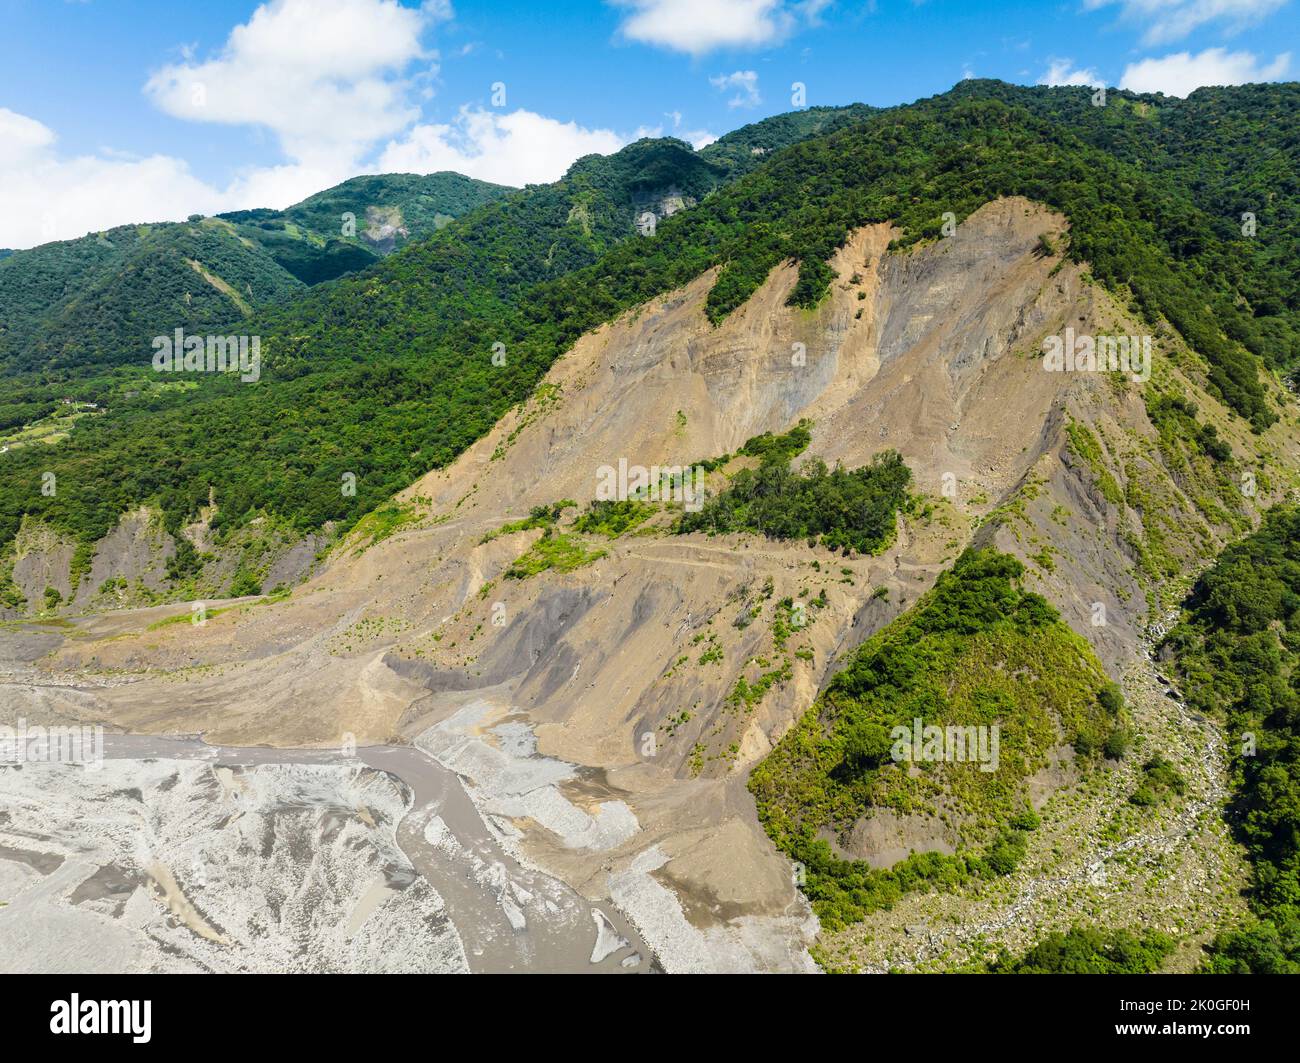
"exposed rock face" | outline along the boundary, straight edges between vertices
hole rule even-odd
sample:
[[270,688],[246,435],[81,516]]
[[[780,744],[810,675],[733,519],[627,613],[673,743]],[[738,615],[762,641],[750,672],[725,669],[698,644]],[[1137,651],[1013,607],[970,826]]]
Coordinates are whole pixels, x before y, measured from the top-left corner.
[[[1028,561],[1031,588],[1041,590],[1118,676],[1160,592],[1131,543],[1147,519],[1137,487],[1185,526],[1166,536],[1167,568],[1186,573],[1285,484],[1207,516],[1190,479],[1171,470],[1141,401],[1141,385],[1102,374],[1045,372],[1038,358],[1042,337],[1069,327],[1097,334],[1140,331],[1077,266],[1040,254],[1039,235],[1063,233],[1065,221],[1024,200],[1002,200],[977,211],[949,239],[902,254],[889,253],[890,227],[861,229],[836,258],[833,291],[813,312],[786,307],[797,273],[786,265],[718,328],[703,313],[709,275],[581,339],[550,371],[541,390],[447,469],[430,473],[400,497],[426,515],[380,543],[350,542],[288,601],[145,632],[156,613],[93,619],[51,658],[56,669],[127,668],[140,680],[93,691],[97,713],[128,729],[203,731],[218,742],[298,744],[414,738],[479,697],[533,725],[541,754],[590,768],[601,798],[624,802],[640,829],[598,856],[523,820],[525,851],[592,897],[609,897],[658,927],[687,969],[698,961],[652,883],[666,888],[696,929],[729,935],[716,951],[763,966],[803,966],[801,955],[759,944],[759,926],[798,908],[788,869],[763,836],[744,786],[747,768],[764,755],[832,674],[834,661],[915,601],[967,543],[992,542]],[[934,512],[901,519],[895,543],[878,558],[843,558],[800,542],[633,533],[601,545],[608,556],[569,574],[505,580],[504,571],[541,533],[483,537],[540,504],[592,498],[602,465],[678,465],[735,450],[753,434],[786,430],[801,416],[813,419],[811,455],[857,467],[887,447],[901,451]],[[1199,390],[1197,364],[1166,336],[1157,372],[1182,384],[1246,463],[1271,450],[1297,458],[1296,431],[1282,424],[1255,440]],[[757,703],[740,708],[730,695],[742,675],[752,682],[776,654],[770,610],[780,599],[808,600],[824,592],[826,604],[793,644],[805,651]],[[1093,464],[1071,447],[1070,424],[1087,425],[1102,445]],[[863,846],[903,851],[890,831]],[[192,667],[178,706],[173,671]],[[1121,496],[1099,486],[1102,471],[1114,479]]]
[[[26,598],[26,609],[7,611],[13,617],[45,611],[45,589],[51,586],[60,592],[61,600],[53,611],[65,615],[142,606],[178,598],[177,588],[168,578],[167,563],[177,552],[177,539],[164,528],[159,513],[144,505],[123,515],[114,529],[95,544],[89,566],[74,583],[75,542],[38,523],[26,522],[13,547],[13,581]],[[207,520],[198,520],[181,532],[206,559],[193,589],[196,597],[215,598],[226,594],[242,565],[251,564],[264,590],[296,584],[316,565],[317,555],[333,537],[329,528],[303,536],[256,519],[218,544],[210,533]]]

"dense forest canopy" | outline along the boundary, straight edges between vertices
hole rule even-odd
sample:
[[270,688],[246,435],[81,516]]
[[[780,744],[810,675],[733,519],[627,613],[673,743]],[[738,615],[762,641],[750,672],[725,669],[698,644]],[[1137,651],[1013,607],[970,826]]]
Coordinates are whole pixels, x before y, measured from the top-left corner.
[[1272,511],[1258,531],[1226,549],[1195,585],[1182,623],[1168,637],[1165,646],[1176,655],[1189,705],[1219,718],[1225,726],[1234,793],[1231,809],[1236,832],[1245,845],[1254,872],[1249,901],[1257,920],[1244,930],[1222,935],[1211,947],[1210,968],[1219,972],[1300,973],[1300,511],[1286,507]]

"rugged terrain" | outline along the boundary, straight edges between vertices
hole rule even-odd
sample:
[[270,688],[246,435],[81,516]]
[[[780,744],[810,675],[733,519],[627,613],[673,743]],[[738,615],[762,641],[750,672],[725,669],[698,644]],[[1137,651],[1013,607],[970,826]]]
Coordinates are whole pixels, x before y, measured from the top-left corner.
[[[335,546],[308,581],[285,596],[74,616],[23,636],[1,687],[7,717],[92,721],[139,734],[201,734],[214,743],[305,747],[411,742],[463,777],[480,810],[509,823],[519,856],[624,914],[665,969],[807,969],[816,928],[785,861],[760,829],[745,778],[824,686],[842,656],[910,606],[967,544],[991,544],[1026,561],[1029,586],[1049,599],[1128,692],[1144,748],[1176,757],[1196,781],[1188,809],[1169,813],[1168,829],[1110,822],[1134,768],[1108,769],[1082,783],[1067,761],[1036,797],[1046,827],[1027,866],[986,894],[911,898],[904,909],[821,942],[824,962],[871,968],[959,964],[990,948],[1070,925],[1082,905],[1096,918],[1130,910],[1201,936],[1232,915],[1226,898],[1242,871],[1212,808],[1220,789],[1213,724],[1186,722],[1150,678],[1142,634],[1221,545],[1293,488],[1300,443],[1293,404],[1277,384],[1267,385],[1285,416],[1257,436],[1204,391],[1204,366],[1167,327],[1156,336],[1153,379],[1146,385],[1113,373],[1046,373],[1039,359],[1043,337],[1063,332],[1131,335],[1146,331],[1085,269],[1052,251],[1070,240],[1066,219],[1022,198],[1003,198],[978,209],[948,237],[897,252],[890,225],[862,227],[834,257],[830,295],[811,311],[787,306],[798,269],[783,264],[718,327],[705,316],[711,272],[585,336],[549,371],[535,393],[445,469],[429,473]],[[506,572],[545,532],[501,530],[538,506],[593,499],[602,465],[677,466],[736,452],[752,435],[784,431],[805,417],[812,422],[809,454],[856,468],[889,447],[903,454],[922,500],[900,519],[895,541],[878,557],[844,556],[800,542],[671,534],[672,506],[617,538],[574,534],[590,563],[513,579]],[[1155,394],[1187,395],[1232,450],[1228,460],[1210,460],[1173,421],[1152,422]],[[792,637],[778,633],[779,602],[824,599]],[[504,752],[546,768],[502,789],[491,765]],[[1158,882],[1204,883],[1196,904],[1161,906]],[[944,838],[905,836],[887,841],[901,851],[946,845]],[[740,679],[758,696],[734,697]],[[1072,905],[1038,903],[1068,893]]]

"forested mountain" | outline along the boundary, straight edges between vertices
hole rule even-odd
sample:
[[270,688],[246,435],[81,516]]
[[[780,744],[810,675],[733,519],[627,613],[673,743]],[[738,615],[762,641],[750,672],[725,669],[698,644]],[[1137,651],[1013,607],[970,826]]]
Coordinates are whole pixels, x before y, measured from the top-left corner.
[[[827,260],[854,227],[881,220],[901,225],[906,243],[938,236],[947,211],[959,220],[996,196],[1023,195],[1062,211],[1072,222],[1068,252],[1151,321],[1166,318],[1206,360],[1212,390],[1257,429],[1277,418],[1258,377],[1263,363],[1285,369],[1297,364],[1297,287],[1285,264],[1294,260],[1300,144],[1294,130],[1300,85],[1198,91],[1185,101],[1112,92],[1104,108],[1092,106],[1091,93],[970,81],[939,97],[887,110],[774,153],[752,171],[728,183],[726,166],[676,140],[641,141],[608,158],[580,159],[562,181],[505,196],[356,276],[306,292],[291,304],[268,307],[239,327],[263,337],[263,379],[253,387],[223,377],[87,418],[53,452],[12,452],[0,482],[0,543],[12,537],[23,513],[32,513],[81,538],[102,535],[124,508],[146,499],[158,502],[174,528],[215,493],[222,523],[238,523],[258,511],[272,512],[302,528],[355,519],[421,472],[445,464],[529,392],[542,373],[584,331],[715,266],[721,270],[708,302],[714,322],[744,302],[775,264],[794,258],[801,274],[791,302],[814,306],[832,278]],[[697,206],[659,219],[654,235],[632,240],[640,211],[692,199]],[[68,486],[50,499],[31,487],[48,468]],[[357,475],[356,497],[340,495],[337,484],[345,471]],[[1255,236],[1243,235],[1240,214],[1257,217]]]
[[1236,829],[1247,850],[1254,871],[1250,899],[1256,922],[1241,931],[1222,935],[1211,948],[1210,968],[1220,972],[1300,973],[1300,512],[1286,506],[1272,512],[1258,531],[1228,548],[1195,585],[1182,621],[1165,642],[1181,670],[1189,704],[1218,718],[1225,728],[1235,793],[1231,805]]
[[441,173],[424,176],[403,174],[355,178],[282,211],[253,210],[175,223],[129,225],[6,255],[0,275],[0,372],[12,374],[39,371],[73,379],[99,367],[140,363],[152,337],[177,327],[206,332],[237,321],[261,307],[300,292],[305,286],[365,268],[401,242],[427,234],[510,189],[453,174]]
[[776,115],[725,134],[716,141],[701,149],[700,154],[712,162],[725,168],[730,175],[735,176],[752,171],[762,165],[770,155],[798,141],[830,132],[868,117],[876,109],[862,104],[854,104],[844,107],[812,107]]
[[255,210],[226,213],[218,217],[234,224],[240,234],[264,246],[278,264],[308,285],[364,268],[404,244],[425,236],[513,189],[448,172],[430,174],[389,174],[360,176],[313,195],[283,211]]
[[47,244],[10,256],[0,270],[0,368],[9,373],[83,371],[93,367],[138,362],[148,354],[150,338],[178,326],[207,332],[248,315],[256,308],[303,289],[302,283],[282,269],[262,247],[242,241],[230,225],[211,218],[192,222],[123,226],[74,240]]

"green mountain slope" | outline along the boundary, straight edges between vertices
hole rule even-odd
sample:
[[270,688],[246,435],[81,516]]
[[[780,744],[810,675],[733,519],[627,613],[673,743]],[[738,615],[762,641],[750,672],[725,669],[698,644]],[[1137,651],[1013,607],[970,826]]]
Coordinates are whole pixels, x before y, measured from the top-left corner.
[[[1091,107],[1089,92],[965,82],[946,95],[885,111],[774,153],[746,175],[727,183],[727,168],[677,141],[641,141],[610,157],[581,159],[561,182],[507,195],[421,242],[410,244],[363,274],[310,290],[289,306],[268,308],[245,327],[263,336],[264,374],[256,387],[202,378],[194,388],[83,420],[55,453],[13,453],[0,482],[0,543],[12,535],[23,512],[37,513],[79,536],[101,534],[118,511],[143,498],[160,501],[173,528],[216,491],[223,522],[237,522],[264,508],[305,529],[327,520],[352,521],[426,469],[446,463],[527,394],[552,362],[585,330],[718,266],[708,312],[718,321],[747,298],[775,264],[793,257],[801,267],[793,303],[813,306],[830,283],[829,257],[856,225],[893,220],[911,241],[938,237],[947,211],[959,220],[996,196],[1021,194],[1063,211],[1073,222],[1068,252],[1153,322],[1167,318],[1205,359],[1210,388],[1257,428],[1277,418],[1259,378],[1260,362],[1286,368],[1297,362],[1295,294],[1276,268],[1293,242],[1297,191],[1286,173],[1300,170],[1294,127],[1300,85],[1273,85],[1195,93],[1187,101],[1112,93],[1106,108]],[[659,220],[654,236],[634,239],[637,215],[669,198],[699,205]],[[50,464],[72,474],[57,499],[34,496],[29,485]],[[1233,220],[1239,205],[1263,196],[1256,237],[1242,236]],[[337,489],[345,471],[358,476],[355,497]],[[1207,172],[1227,201],[1217,204],[1202,186]],[[212,439],[240,440],[237,451],[210,446]]]
[[[355,178],[282,211],[253,210],[176,223],[125,226],[8,255],[0,272],[0,373],[47,372],[72,380],[91,368],[147,362],[152,337],[179,327],[195,332],[218,331],[243,319],[259,308],[301,292],[303,287],[371,266],[396,245],[432,233],[444,224],[507,192],[507,188],[448,173],[425,175],[398,174]],[[354,215],[355,226],[344,234],[343,213]]]
[[773,116],[728,133],[700,150],[700,154],[711,162],[722,167],[732,176],[738,176],[758,168],[773,154],[794,143],[839,129],[869,117],[876,109],[862,104],[854,104],[844,107],[812,107]]
[[304,286],[278,266],[263,248],[243,242],[228,224],[209,219],[192,223],[126,226],[74,240],[49,244],[6,258],[0,266],[0,365],[7,372],[82,370],[87,367],[148,361],[151,338],[177,327],[203,332],[219,329],[252,313],[256,308],[301,290]]
[[1221,972],[1300,973],[1300,510],[1282,508],[1271,512],[1259,530],[1227,549],[1195,585],[1181,623],[1166,640],[1165,649],[1175,654],[1189,705],[1223,722],[1234,783],[1233,820],[1254,869],[1250,902],[1258,922],[1242,931],[1222,935],[1210,949],[1209,968]]
[[[74,445],[62,449],[81,471],[62,480],[67,487],[39,507],[47,518],[81,538],[101,536],[116,520],[117,506],[131,496],[160,502],[172,528],[207,497],[206,483],[218,486],[219,526],[266,507],[306,527],[355,518],[421,470],[447,461],[486,430],[504,410],[524,396],[548,363],[507,353],[505,367],[492,366],[489,322],[499,322],[498,336],[511,340],[527,328],[520,317],[528,292],[542,282],[574,272],[637,233],[637,218],[646,210],[662,211],[664,200],[698,202],[723,184],[725,173],[679,140],[636,142],[613,156],[580,158],[558,184],[532,188],[488,204],[430,239],[404,248],[367,273],[309,291],[290,308],[266,310],[239,330],[262,336],[264,365],[276,364],[275,377],[250,388],[228,378],[202,378],[184,394],[145,393],[78,427]],[[52,454],[12,453],[0,495],[24,506],[21,465],[27,460],[48,464]],[[195,431],[259,441],[235,461],[198,441]],[[116,486],[95,485],[104,447],[117,455]],[[362,504],[337,489],[343,472],[355,472]],[[484,357],[471,360],[452,352],[474,350]],[[0,532],[1,543],[18,527],[16,521]],[[285,432],[286,417],[299,426]]]
[[[806,869],[806,893],[826,928],[834,930],[894,901],[909,889],[1010,872],[1024,847],[1023,832],[1037,824],[1028,800],[1027,779],[1044,765],[1062,735],[1083,761],[1094,760],[1123,725],[1121,700],[1085,641],[1073,633],[1044,598],[1017,588],[1024,567],[1013,557],[988,551],[966,551],[914,608],[866,641],[835,675],[825,692],[750,776],[760,819],[776,845]],[[900,816],[936,814],[972,846],[948,857],[936,851],[913,856],[886,870],[838,853],[831,843],[848,845],[856,825],[879,810]],[[988,728],[987,739],[966,739],[958,759],[931,758],[924,743],[900,760],[899,736],[926,735],[924,728]],[[992,768],[981,771],[977,749]]]
[[369,175],[350,179],[281,211],[255,210],[228,213],[218,216],[234,224],[240,234],[265,246],[277,263],[304,283],[313,284],[364,268],[399,247],[428,235],[513,189],[448,172],[424,175],[408,174]]

